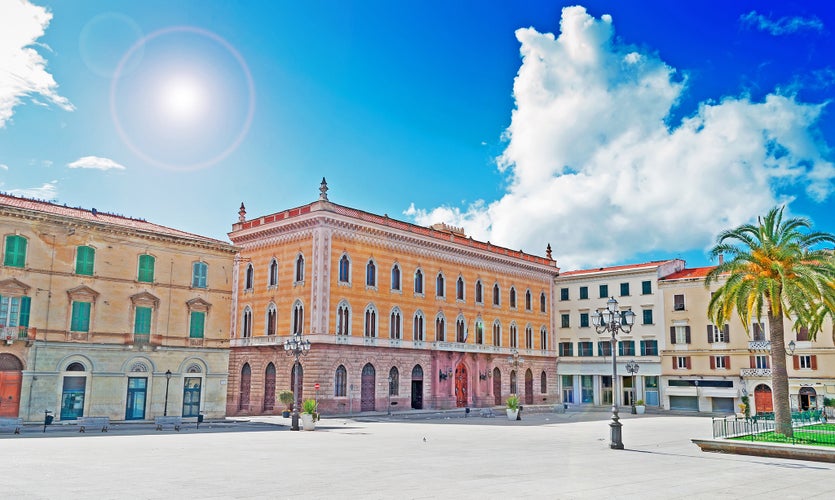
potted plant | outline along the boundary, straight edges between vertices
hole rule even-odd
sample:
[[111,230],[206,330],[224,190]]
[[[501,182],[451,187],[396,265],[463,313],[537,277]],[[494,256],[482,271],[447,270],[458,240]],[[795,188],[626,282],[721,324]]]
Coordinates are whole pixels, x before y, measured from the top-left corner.
[[749,396],[746,395],[741,397],[741,402],[740,409],[742,414],[744,418],[749,419],[751,416],[751,412],[750,401]]
[[644,414],[646,409],[645,402],[641,399],[639,399],[635,401],[635,405],[636,413],[639,414]]
[[745,403],[739,403],[738,405],[739,411],[736,415],[736,417],[742,419],[746,418],[746,414],[748,411],[748,405]]
[[303,400],[302,407],[302,419],[303,429],[307,431],[315,430],[315,423],[318,419],[317,406],[316,400],[312,399]]
[[279,393],[279,401],[285,405],[285,408],[282,412],[282,416],[289,419],[294,397],[292,392],[286,390]]
[[508,420],[516,420],[518,415],[519,409],[519,399],[517,395],[512,395],[508,397],[506,403],[507,407],[506,412]]

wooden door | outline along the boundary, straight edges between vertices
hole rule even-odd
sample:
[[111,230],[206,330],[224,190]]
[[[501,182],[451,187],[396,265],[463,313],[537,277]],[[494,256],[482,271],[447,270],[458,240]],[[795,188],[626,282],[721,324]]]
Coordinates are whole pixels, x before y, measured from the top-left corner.
[[269,363],[266,369],[265,374],[263,405],[263,411],[268,412],[274,410],[275,406],[276,390],[276,371],[274,363]]
[[375,411],[376,407],[375,382],[375,368],[369,363],[363,367],[361,379],[361,411]]
[[241,376],[239,398],[239,410],[248,411],[250,406],[251,378],[251,370],[250,365],[246,362],[241,371]]
[[532,370],[528,369],[525,375],[525,404],[532,405],[533,403],[533,379]]
[[22,376],[22,372],[18,371],[0,371],[0,417],[18,417],[19,411],[20,396]]
[[757,414],[773,412],[772,390],[767,385],[761,384],[755,388],[755,409]]
[[501,372],[498,368],[494,368],[493,373],[493,387],[494,401],[494,405],[498,406],[502,405],[501,377]]
[[468,406],[468,389],[467,370],[464,364],[462,363],[457,366],[455,373],[455,382],[456,404],[457,407],[464,407]]
[[417,365],[412,369],[411,392],[411,408],[416,409],[422,409],[423,391],[423,371],[421,365]]

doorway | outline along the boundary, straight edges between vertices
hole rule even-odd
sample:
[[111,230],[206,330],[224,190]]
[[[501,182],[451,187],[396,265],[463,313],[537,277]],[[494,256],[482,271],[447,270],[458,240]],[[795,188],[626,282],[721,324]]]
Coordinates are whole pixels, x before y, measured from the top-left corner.
[[125,420],[144,420],[145,416],[147,385],[147,378],[143,377],[129,377],[128,382],[126,404],[126,409]]
[[498,406],[502,405],[501,377],[501,372],[498,368],[494,368],[493,373],[493,387],[494,401],[494,405]]
[[183,403],[182,414],[183,417],[197,417],[200,411],[201,387],[202,379],[199,377],[186,377],[184,381]]
[[273,411],[275,407],[276,391],[276,370],[275,366],[272,362],[267,365],[265,372],[265,375],[263,405],[263,411],[268,412]]
[[68,376],[63,378],[63,386],[60,416],[60,420],[75,420],[83,415],[86,381],[86,376]]
[[373,411],[376,409],[375,392],[375,384],[376,374],[374,366],[368,362],[363,368],[361,378],[361,411]]
[[423,371],[421,365],[417,365],[412,369],[411,392],[411,409],[422,409],[423,407],[422,403],[423,397]]
[[816,392],[814,388],[808,387],[802,387],[799,391],[799,407],[801,411],[805,411],[817,408],[816,397]]
[[22,380],[22,364],[18,358],[10,354],[0,354],[0,417],[18,417],[19,411],[21,386]]
[[468,391],[467,368],[462,362],[456,367],[455,374],[455,383],[456,405],[458,407],[464,407],[468,406]]
[[755,405],[755,410],[757,414],[773,412],[773,407],[772,392],[770,387],[764,384],[760,384],[756,386],[754,393]]
[[529,368],[525,374],[525,404],[529,405],[533,405],[533,376],[532,372]]
[[242,411],[248,411],[250,406],[251,380],[251,368],[249,364],[245,363],[241,370],[241,375],[239,393],[239,402],[238,409]]

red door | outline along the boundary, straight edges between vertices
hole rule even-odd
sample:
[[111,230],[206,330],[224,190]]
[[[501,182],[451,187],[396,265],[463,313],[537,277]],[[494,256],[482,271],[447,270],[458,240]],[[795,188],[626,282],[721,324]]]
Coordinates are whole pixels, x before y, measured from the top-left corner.
[[755,405],[756,413],[759,414],[765,412],[773,412],[773,406],[772,393],[771,388],[763,384],[759,384],[755,389]]
[[0,371],[0,417],[18,417],[19,409],[22,374],[20,371]]
[[502,405],[501,379],[501,372],[498,368],[494,368],[493,373],[493,385],[494,401],[494,405],[498,406]]
[[266,370],[265,375],[263,410],[267,412],[274,410],[275,406],[276,388],[276,371],[274,363],[269,363]]
[[376,373],[374,367],[369,363],[363,367],[361,379],[361,411],[375,411],[375,377]]
[[457,366],[455,373],[455,381],[456,403],[456,407],[466,407],[468,402],[468,393],[467,370],[463,363]]
[[525,375],[525,404],[532,405],[533,403],[533,379],[532,370],[528,369]]

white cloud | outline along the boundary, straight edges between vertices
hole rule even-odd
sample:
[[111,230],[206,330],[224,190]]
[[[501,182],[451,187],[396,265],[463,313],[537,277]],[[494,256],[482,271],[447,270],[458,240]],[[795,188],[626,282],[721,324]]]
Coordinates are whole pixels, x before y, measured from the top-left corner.
[[9,194],[15,196],[37,199],[44,200],[55,200],[57,193],[57,187],[56,189],[57,180],[52,181],[44,184],[40,187],[17,189],[13,189],[6,192]]
[[31,4],[28,0],[13,0],[3,2],[2,11],[0,15],[0,88],[0,129],[12,118],[14,108],[21,103],[23,97],[28,96],[31,103],[42,105],[43,101],[34,96],[39,96],[67,111],[75,109],[68,100],[57,93],[58,86],[53,77],[46,69],[46,62],[34,47],[38,38],[42,36],[52,17],[51,13],[42,7]]
[[510,176],[507,191],[499,200],[489,203],[481,201],[467,207],[409,208],[406,214],[425,226],[439,221],[462,227],[475,238],[541,255],[549,242],[562,269],[608,264],[650,251],[676,252],[709,246],[718,231],[750,220],[779,202],[791,201],[785,187],[804,186],[808,195],[819,202],[832,193],[835,166],[823,156],[828,149],[814,130],[823,106],[798,103],[793,97],[771,94],[759,103],[742,96],[701,104],[696,113],[672,127],[665,123],[685,88],[686,80],[652,53],[641,52],[616,40],[610,16],[594,19],[582,7],[564,8],[559,38],[529,28],[517,30],[523,60],[514,83],[515,108],[505,136],[507,147],[498,160],[499,168]]
[[9,169],[8,165],[4,164],[0,164],[0,169],[3,170],[8,171]]
[[740,21],[743,26],[763,31],[775,36],[791,34],[806,30],[818,32],[822,32],[824,28],[822,21],[816,17],[807,18],[797,17],[783,17],[775,20],[753,11],[748,13],[740,16]]
[[124,166],[115,162],[111,159],[93,156],[86,156],[68,164],[68,168],[83,168],[87,169],[110,170],[110,169],[125,170]]

